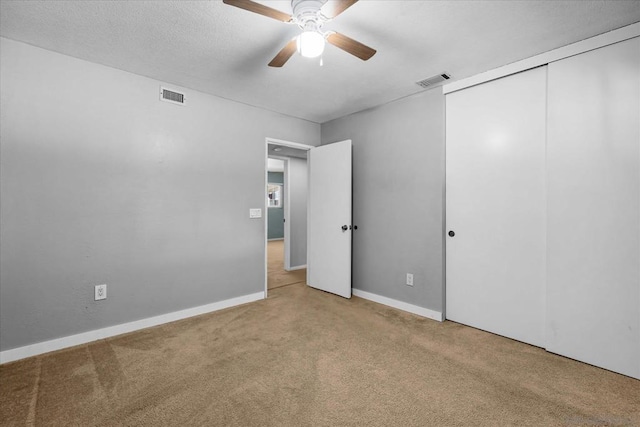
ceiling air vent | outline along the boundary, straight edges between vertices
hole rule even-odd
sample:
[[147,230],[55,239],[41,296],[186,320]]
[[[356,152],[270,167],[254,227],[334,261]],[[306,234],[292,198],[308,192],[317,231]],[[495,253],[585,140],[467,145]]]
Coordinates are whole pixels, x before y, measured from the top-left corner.
[[450,74],[445,73],[443,73],[438,75],[416,82],[416,84],[426,89],[431,88],[451,78]]
[[168,89],[164,87],[160,87],[160,100],[162,101],[169,102],[180,105],[184,105],[186,100],[184,94],[173,90]]

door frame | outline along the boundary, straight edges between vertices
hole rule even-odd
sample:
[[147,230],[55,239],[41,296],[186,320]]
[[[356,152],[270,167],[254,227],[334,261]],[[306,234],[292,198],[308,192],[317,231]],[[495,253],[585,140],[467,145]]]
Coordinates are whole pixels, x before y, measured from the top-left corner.
[[[282,206],[283,212],[283,216],[285,219],[283,230],[283,237],[285,252],[284,264],[287,271],[290,264],[288,247],[290,243],[287,236],[289,231],[287,229],[288,224],[286,220],[289,216],[290,206],[288,200],[290,196],[287,183],[288,167],[289,158],[284,156],[267,155],[269,156],[267,158],[275,159],[283,161],[283,181],[282,185],[283,189],[283,198],[284,202]],[[268,208],[267,207],[265,219],[268,228]],[[269,172],[267,171],[267,177]]]
[[[265,142],[264,171],[264,178],[263,193],[265,194],[264,201],[264,255],[264,294],[266,299],[268,294],[268,246],[268,209],[266,197],[266,191],[268,183],[268,157],[285,160],[284,175],[287,178],[289,165],[288,157],[269,154],[268,145],[271,144],[308,151],[316,146],[266,137]],[[285,268],[290,268],[290,221],[285,221],[284,234],[285,262]],[[290,206],[289,202],[290,198],[290,185],[285,185],[284,194],[284,214],[285,220],[289,217]]]

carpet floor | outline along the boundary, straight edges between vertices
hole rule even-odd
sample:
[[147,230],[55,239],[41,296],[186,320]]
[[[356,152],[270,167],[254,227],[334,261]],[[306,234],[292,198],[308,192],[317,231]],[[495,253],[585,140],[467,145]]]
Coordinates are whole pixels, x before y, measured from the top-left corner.
[[284,268],[284,240],[276,240],[267,242],[267,272],[268,280],[267,285],[269,290],[297,283],[306,283],[306,269],[302,269],[291,271],[286,271]]
[[0,418],[2,425],[79,426],[520,426],[609,426],[640,425],[640,381],[545,352],[544,350],[451,322],[436,322],[355,297],[349,300],[316,290],[301,283],[272,290],[268,299],[0,366]]

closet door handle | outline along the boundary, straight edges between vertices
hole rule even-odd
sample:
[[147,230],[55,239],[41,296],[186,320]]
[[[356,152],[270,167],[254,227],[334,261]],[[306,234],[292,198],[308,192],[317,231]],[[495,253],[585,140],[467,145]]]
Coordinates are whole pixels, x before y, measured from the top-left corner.
[[451,229],[448,233],[448,234],[450,237],[454,237],[455,236],[455,232],[452,230]]
[[346,231],[348,230],[348,226],[346,225],[344,225],[341,227],[342,231]]

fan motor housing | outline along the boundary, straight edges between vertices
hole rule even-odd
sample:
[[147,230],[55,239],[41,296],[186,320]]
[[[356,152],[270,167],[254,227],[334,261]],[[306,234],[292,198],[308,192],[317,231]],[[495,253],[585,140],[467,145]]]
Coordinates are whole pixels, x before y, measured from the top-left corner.
[[326,0],[292,0],[291,3],[295,21],[303,30],[310,25],[307,24],[313,24],[318,29],[321,27],[325,20],[320,11]]

